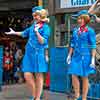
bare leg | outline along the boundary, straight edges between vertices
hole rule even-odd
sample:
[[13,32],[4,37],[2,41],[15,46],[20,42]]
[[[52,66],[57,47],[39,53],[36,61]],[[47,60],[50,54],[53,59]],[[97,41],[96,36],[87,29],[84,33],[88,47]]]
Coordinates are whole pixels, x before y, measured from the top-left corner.
[[78,77],[74,75],[72,75],[72,83],[74,90],[75,94],[75,98],[78,98],[80,95],[80,83]]
[[83,77],[82,79],[83,83],[83,87],[82,94],[82,100],[86,100],[88,91],[89,83],[88,82],[88,78],[87,77]]
[[24,77],[26,81],[26,83],[28,87],[31,92],[33,97],[35,97],[35,80],[33,74],[29,72],[25,72],[27,73],[24,73]]
[[44,81],[43,77],[43,73],[36,73],[36,100],[40,100],[40,98],[43,88],[43,81]]

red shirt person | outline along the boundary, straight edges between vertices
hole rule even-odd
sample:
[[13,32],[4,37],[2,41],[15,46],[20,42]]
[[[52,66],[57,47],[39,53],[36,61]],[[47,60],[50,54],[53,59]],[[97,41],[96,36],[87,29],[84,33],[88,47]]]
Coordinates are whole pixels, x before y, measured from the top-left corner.
[[5,52],[5,54],[3,60],[4,70],[8,71],[12,69],[13,65],[13,59],[10,55],[9,52]]

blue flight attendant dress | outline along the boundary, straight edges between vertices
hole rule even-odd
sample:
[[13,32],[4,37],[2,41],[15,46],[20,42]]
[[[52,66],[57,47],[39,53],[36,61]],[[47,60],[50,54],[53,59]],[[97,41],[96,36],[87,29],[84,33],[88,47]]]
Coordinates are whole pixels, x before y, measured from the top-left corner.
[[92,49],[96,49],[96,37],[95,33],[93,29],[87,26],[87,32],[82,32],[79,36],[78,32],[79,28],[75,28],[73,32],[72,39],[71,37],[71,42],[70,46],[74,49],[73,51],[72,60],[71,58],[71,63],[69,65],[68,74],[77,75],[77,76],[86,77],[91,74],[94,74],[96,72],[95,69],[90,67],[91,59],[92,58],[91,51]]
[[47,23],[43,23],[43,26],[41,28],[40,27],[38,31],[43,38],[44,36],[44,43],[42,44],[39,43],[38,38],[36,35],[35,30],[34,32],[35,23],[36,22],[34,22],[31,27],[27,28],[26,30],[22,32],[22,36],[24,37],[28,37],[28,41],[25,48],[25,55],[23,59],[22,67],[22,71],[25,72],[30,72],[34,73],[37,72],[35,73],[40,72],[47,72],[48,70],[48,68],[45,57],[45,49],[48,48],[48,39],[50,35],[50,29]]

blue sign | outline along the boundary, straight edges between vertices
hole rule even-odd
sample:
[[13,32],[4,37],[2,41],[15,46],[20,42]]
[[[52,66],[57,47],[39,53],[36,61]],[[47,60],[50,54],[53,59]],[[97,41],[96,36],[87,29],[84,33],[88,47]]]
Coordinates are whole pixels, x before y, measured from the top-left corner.
[[92,5],[94,3],[95,3],[96,0],[60,0],[60,7],[63,8],[67,8],[78,7],[82,7]]
[[93,4],[95,1],[96,0],[71,0],[71,4],[72,6],[83,5]]

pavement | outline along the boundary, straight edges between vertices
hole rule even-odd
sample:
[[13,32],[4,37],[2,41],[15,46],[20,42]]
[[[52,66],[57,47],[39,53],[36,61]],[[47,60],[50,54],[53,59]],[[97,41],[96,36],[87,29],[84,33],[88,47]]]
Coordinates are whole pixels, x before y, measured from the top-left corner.
[[[30,96],[31,93],[27,90],[27,88],[25,84],[17,84],[13,85],[6,85],[2,87],[2,91],[0,93],[0,100],[29,100]],[[53,92],[48,90],[44,90],[44,95],[42,100],[70,100],[66,98],[66,94],[62,93]]]

